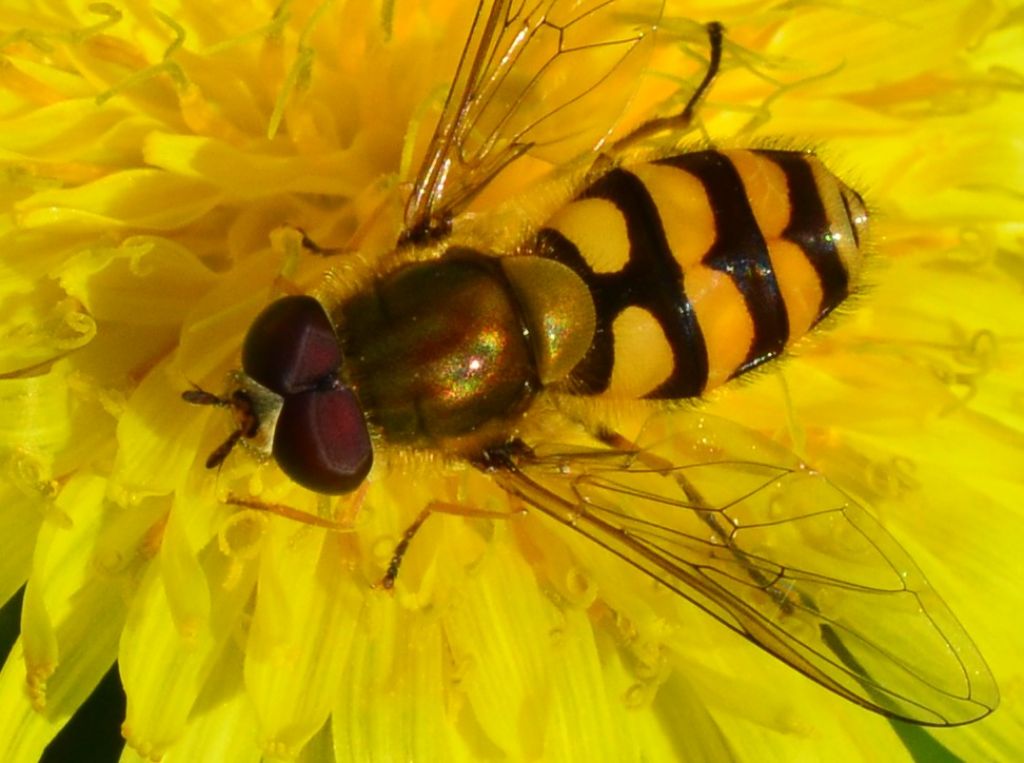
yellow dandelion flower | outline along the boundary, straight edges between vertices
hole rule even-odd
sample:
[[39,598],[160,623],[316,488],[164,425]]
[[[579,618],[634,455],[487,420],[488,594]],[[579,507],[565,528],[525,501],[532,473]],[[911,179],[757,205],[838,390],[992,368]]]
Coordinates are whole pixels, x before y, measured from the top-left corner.
[[[0,333],[0,550],[0,629],[10,632],[0,683],[0,746],[5,760],[31,761],[88,743],[61,733],[99,686],[124,689],[122,760],[788,760],[1011,760],[1024,733],[1014,615],[1019,606],[1024,396],[1021,341],[1024,19],[1010,4],[946,0],[818,4],[667,0],[654,57],[593,89],[603,95],[638,78],[640,86],[619,131],[685,104],[709,62],[703,22],[720,20],[726,29],[721,71],[686,138],[722,146],[812,149],[868,199],[873,230],[864,288],[785,360],[711,394],[701,410],[667,413],[676,424],[722,417],[804,460],[873,512],[909,552],[966,627],[991,667],[1004,702],[995,713],[971,725],[930,729],[884,718],[826,691],[600,547],[538,515],[493,517],[520,508],[492,477],[457,458],[380,450],[367,482],[340,499],[299,488],[247,438],[224,459],[230,415],[181,400],[193,384],[218,393],[233,381],[246,331],[266,304],[289,291],[312,292],[332,307],[394,250],[409,189],[443,104],[476,4],[431,0],[127,3],[12,0],[0,12]],[[552,186],[537,180],[559,153],[533,150],[474,199],[466,234],[515,241],[523,225],[510,219],[551,203]],[[409,546],[392,592],[377,587],[406,528],[434,501],[458,514],[425,521]],[[580,412],[635,432],[651,410],[624,405]],[[557,411],[544,410],[530,434],[570,443],[574,427]],[[582,126],[607,116],[591,99],[571,116]],[[637,0],[620,6],[641,19],[660,3]],[[320,257],[308,242],[346,252]],[[645,370],[621,368],[626,384]]]

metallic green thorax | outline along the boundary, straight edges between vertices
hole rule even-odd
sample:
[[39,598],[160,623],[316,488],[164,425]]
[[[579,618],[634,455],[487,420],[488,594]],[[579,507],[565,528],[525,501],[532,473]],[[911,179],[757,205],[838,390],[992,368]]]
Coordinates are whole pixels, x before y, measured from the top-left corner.
[[529,333],[513,290],[497,259],[466,249],[451,249],[439,260],[406,265],[377,280],[372,287],[343,304],[337,316],[347,378],[356,390],[366,414],[388,440],[399,443],[424,444],[471,435],[490,422],[520,414],[540,387]]

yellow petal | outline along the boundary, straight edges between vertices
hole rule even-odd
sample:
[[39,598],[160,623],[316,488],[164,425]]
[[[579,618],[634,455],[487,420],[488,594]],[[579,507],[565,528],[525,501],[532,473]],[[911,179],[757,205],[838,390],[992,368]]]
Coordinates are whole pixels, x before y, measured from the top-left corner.
[[257,763],[266,759],[258,747],[256,738],[257,722],[251,701],[241,690],[241,667],[239,655],[230,653],[215,666],[210,676],[210,691],[204,696],[192,715],[183,735],[164,757],[165,763],[192,763],[203,760]]
[[22,627],[28,696],[35,708],[59,728],[82,703],[112,664],[116,653],[116,644],[124,619],[123,598],[115,584],[96,575],[91,565],[96,535],[101,527],[105,481],[97,477],[83,474],[72,479],[58,495],[57,506],[71,522],[59,525],[51,521],[44,524],[37,543],[32,575],[25,591]]
[[237,633],[242,610],[250,598],[255,580],[255,565],[248,565],[228,582],[229,561],[215,549],[209,549],[206,571],[211,589],[210,619],[203,623],[195,623],[189,632],[183,633],[171,612],[159,567],[152,565],[136,594],[135,606],[130,609],[120,643],[119,664],[123,683],[129,699],[123,732],[130,745],[147,757],[160,756],[181,738],[201,692],[208,686],[226,649],[234,649],[231,637]]
[[18,223],[27,228],[60,225],[74,225],[86,230],[105,231],[115,228],[166,230],[180,228],[207,213],[219,202],[219,193],[204,183],[149,169],[134,169],[115,173],[79,187],[38,192],[18,205]]
[[43,750],[64,724],[66,717],[52,718],[39,712],[32,705],[25,690],[24,656],[20,638],[12,648],[0,673],[0,736],[4,741],[4,752],[11,760],[40,761]]
[[368,160],[363,150],[356,150],[306,157],[280,157],[269,153],[261,155],[253,147],[246,151],[208,139],[153,133],[146,139],[145,150],[147,163],[187,177],[202,179],[222,189],[226,195],[242,200],[288,193],[306,193],[336,196],[355,196],[376,179],[376,164]]
[[183,414],[186,405],[180,399],[181,392],[187,388],[185,380],[172,371],[172,361],[165,360],[148,374],[132,396],[118,425],[117,436],[121,445],[114,471],[114,480],[127,492],[139,495],[171,493],[182,480],[196,458],[201,430],[197,419]]
[[396,605],[394,598],[382,593],[371,595],[363,609],[353,640],[331,724],[335,760],[356,763],[369,760],[455,760],[453,730],[448,713],[454,709],[447,704],[446,652],[440,623],[431,614],[409,612]]
[[6,485],[0,488],[0,551],[0,601],[8,601],[25,582],[31,567],[32,551],[43,517],[36,504],[39,500],[38,496],[26,495],[14,488]]
[[600,654],[596,643],[593,625],[582,611],[570,611],[552,637],[551,705],[546,724],[545,757],[554,760],[622,761],[639,758],[640,750],[649,750],[648,740],[637,734],[635,729],[622,722],[626,712],[630,686],[616,683],[606,663],[610,656]]
[[259,744],[270,756],[293,757],[324,723],[337,698],[344,665],[366,590],[339,569],[333,537],[300,531],[296,533],[272,532],[264,544],[260,561],[258,598],[246,649],[245,682],[260,721]]
[[551,674],[555,660],[550,646],[562,625],[562,617],[555,606],[537,590],[532,572],[506,543],[495,543],[477,568],[467,575],[458,596],[445,611],[442,620],[451,652],[460,692],[464,694],[467,704],[464,711],[483,732],[488,743],[513,758],[536,757],[543,754],[552,696]]
[[70,259],[61,271],[61,284],[67,293],[79,299],[88,309],[93,320],[131,323],[141,325],[179,324],[191,307],[192,295],[205,291],[214,280],[212,274],[196,260],[190,251],[169,240],[153,237],[131,237],[124,240],[116,247],[106,248],[98,247]]

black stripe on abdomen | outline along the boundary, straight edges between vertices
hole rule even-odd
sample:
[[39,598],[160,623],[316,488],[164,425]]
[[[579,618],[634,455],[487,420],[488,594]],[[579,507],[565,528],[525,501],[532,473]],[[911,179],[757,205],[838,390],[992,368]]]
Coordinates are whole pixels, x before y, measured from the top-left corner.
[[821,285],[822,299],[817,320],[826,315],[849,295],[849,275],[842,261],[831,235],[832,224],[828,218],[812,168],[802,153],[772,150],[758,150],[759,154],[769,159],[781,168],[786,177],[791,215],[789,223],[783,233],[783,238],[799,246],[816,272]]
[[585,394],[599,394],[608,390],[614,362],[640,362],[644,359],[615,359],[612,326],[619,313],[632,305],[647,310],[659,323],[673,354],[673,372],[648,398],[682,398],[700,395],[707,383],[708,361],[705,343],[692,306],[685,293],[682,270],[670,251],[658,211],[644,183],[632,173],[620,168],[612,170],[589,186],[578,198],[599,198],[613,203],[625,220],[630,250],[628,261],[620,271],[613,273],[594,273],[574,244],[555,230],[543,229],[538,236],[538,252],[572,268],[588,285],[594,300],[597,323],[594,344],[570,376],[576,391]]
[[754,327],[754,336],[745,360],[733,373],[734,377],[782,353],[789,338],[788,315],[771,262],[767,245],[748,200],[741,177],[729,159],[716,151],[702,151],[665,158],[657,163],[679,168],[697,177],[703,185],[714,216],[716,239],[702,261],[705,266],[727,274],[733,281],[743,297]]

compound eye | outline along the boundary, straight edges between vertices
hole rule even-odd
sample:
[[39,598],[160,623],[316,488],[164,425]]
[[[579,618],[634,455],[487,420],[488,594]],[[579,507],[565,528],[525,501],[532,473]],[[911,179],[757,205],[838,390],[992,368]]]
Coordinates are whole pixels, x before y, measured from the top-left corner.
[[336,494],[350,492],[360,485],[369,471],[373,460],[372,446],[361,407],[354,393],[344,386],[331,389],[307,391],[286,397],[275,427],[272,455],[280,467],[295,483],[319,493]]
[[283,396],[310,389],[317,386],[324,378],[337,372],[343,361],[335,332],[323,307],[318,300],[310,296],[288,296],[277,300],[268,306],[256,317],[245,338],[242,350],[242,366],[245,373],[258,383]]

